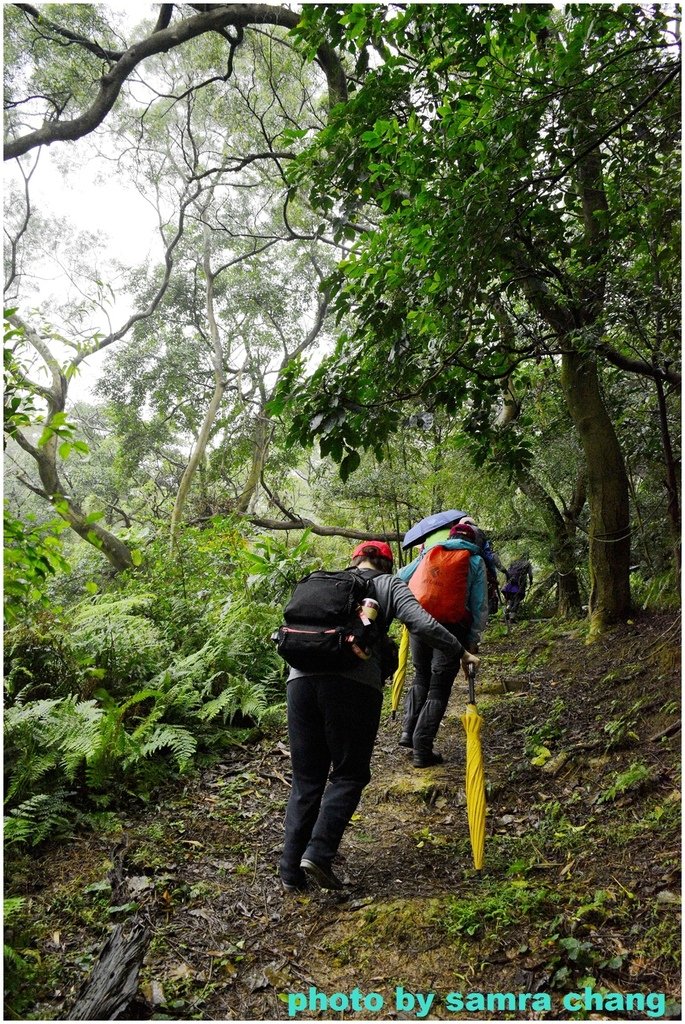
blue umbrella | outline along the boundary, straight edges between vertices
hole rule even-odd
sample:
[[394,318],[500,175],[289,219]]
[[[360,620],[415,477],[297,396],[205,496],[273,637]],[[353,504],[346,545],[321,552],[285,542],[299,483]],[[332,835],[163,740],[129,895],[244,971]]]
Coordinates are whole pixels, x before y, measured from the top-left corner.
[[431,534],[437,530],[454,524],[468,515],[467,512],[452,509],[430,515],[412,527],[406,534],[402,543],[404,549],[408,548],[423,541]]

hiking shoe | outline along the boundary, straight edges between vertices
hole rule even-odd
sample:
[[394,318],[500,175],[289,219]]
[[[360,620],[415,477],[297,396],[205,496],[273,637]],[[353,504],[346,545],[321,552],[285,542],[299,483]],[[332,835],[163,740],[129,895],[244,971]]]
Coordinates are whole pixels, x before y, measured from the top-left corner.
[[333,873],[331,869],[322,866],[308,859],[304,858],[300,864],[308,879],[314,882],[321,888],[332,890],[340,890],[344,887],[342,881]]
[[402,732],[399,741],[399,745],[403,747],[409,748],[413,748],[413,743],[412,736],[407,732]]
[[291,883],[281,880],[281,884],[284,891],[289,894],[297,895],[308,891],[308,885],[306,880],[301,883]]
[[432,751],[426,754],[420,753],[415,751],[412,760],[413,767],[424,768],[434,766],[444,763],[444,759],[442,755],[436,752]]

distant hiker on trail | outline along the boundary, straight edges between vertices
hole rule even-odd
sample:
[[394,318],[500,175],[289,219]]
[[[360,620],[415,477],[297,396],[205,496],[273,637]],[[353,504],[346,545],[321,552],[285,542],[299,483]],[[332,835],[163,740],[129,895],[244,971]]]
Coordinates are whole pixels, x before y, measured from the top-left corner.
[[517,560],[506,570],[507,582],[503,589],[508,611],[512,614],[516,613],[524,599],[528,583],[533,584],[533,569],[529,558],[529,554],[526,550],[521,558]]
[[[420,555],[397,574],[401,579],[409,581],[409,587],[421,605],[470,651],[477,655],[481,632],[486,625],[488,613],[486,573],[474,526],[461,521],[450,529],[448,538],[435,541],[433,536],[427,540]],[[454,680],[459,668],[459,657],[441,650],[432,650],[421,637],[412,632],[410,643],[415,674],[412,688],[407,695],[400,745],[413,748],[412,762],[415,767],[423,768],[443,762],[442,756],[433,750],[433,742],[447,707]]]
[[[288,893],[306,890],[310,881],[325,889],[342,889],[342,883],[331,868],[344,832],[358,804],[363,789],[370,780],[371,755],[380,720],[384,679],[395,669],[381,667],[382,642],[393,619],[398,617],[430,650],[433,646],[449,656],[450,664],[478,664],[480,660],[467,652],[456,636],[425,613],[401,578],[392,575],[392,550],[382,541],[365,541],[353,551],[350,569],[339,573],[315,572],[298,584],[285,611],[286,624],[278,632],[279,650],[286,659],[309,667],[290,669],[287,690],[288,728],[292,766],[292,788],[285,815],[285,838],[279,866],[281,882]],[[330,624],[323,630],[296,624],[314,613],[317,623],[325,619],[327,587],[334,605],[344,588],[351,585],[351,619],[339,631]],[[355,632],[360,621],[366,630],[377,626],[376,641],[363,650],[364,634]],[[340,641],[336,653],[323,650],[328,636],[337,634]],[[313,654],[305,649],[310,642],[316,649]]]

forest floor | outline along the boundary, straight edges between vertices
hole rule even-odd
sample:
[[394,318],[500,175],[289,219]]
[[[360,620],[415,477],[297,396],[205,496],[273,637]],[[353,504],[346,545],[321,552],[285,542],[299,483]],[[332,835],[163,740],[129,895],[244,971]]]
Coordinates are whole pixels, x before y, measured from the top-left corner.
[[[680,684],[680,618],[658,614],[615,629],[588,646],[586,623],[519,622],[508,633],[496,619],[486,635],[476,698],[485,722],[483,738],[488,800],[485,868],[479,876],[471,868],[464,790],[464,686],[458,683],[435,747],[446,755],[443,767],[415,770],[397,741],[401,725],[384,712],[372,765],[373,777],[342,843],[337,870],[348,882],[343,893],[283,894],[276,874],[290,770],[284,737],[264,737],[166,790],[155,806],[123,816],[118,831],[87,835],[5,865],[14,891],[30,897],[30,947],[37,965],[32,991],[25,990],[21,1018],[67,1019],[80,985],[92,968],[112,923],[134,915],[150,921],[154,933],[142,967],[137,1000],[126,1019],[408,1019],[680,1019]],[[529,994],[527,1004],[508,1009],[506,1001],[488,1005],[482,993]],[[565,994],[594,992],[594,1004],[566,1009]],[[424,997],[412,1007],[408,992]]]

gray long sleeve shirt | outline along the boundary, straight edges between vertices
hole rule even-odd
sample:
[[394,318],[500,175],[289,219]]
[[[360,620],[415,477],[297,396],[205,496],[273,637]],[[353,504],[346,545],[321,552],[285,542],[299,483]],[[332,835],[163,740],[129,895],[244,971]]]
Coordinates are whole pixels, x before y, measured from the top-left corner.
[[[423,609],[404,582],[399,577],[388,574],[384,574],[373,577],[374,598],[378,601],[387,629],[395,618],[407,626],[411,633],[417,635],[431,646],[449,653],[463,654],[464,648],[454,636]],[[361,682],[380,690],[384,688],[377,645],[367,660],[360,659],[358,664],[351,668],[340,669],[335,675]],[[291,668],[288,680],[310,675],[331,674],[311,672]]]

